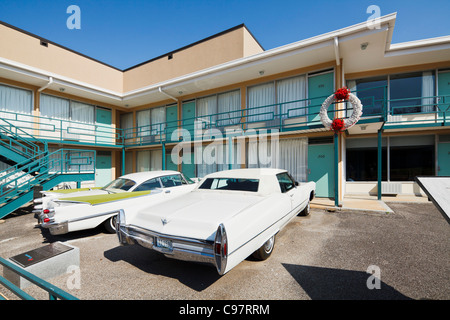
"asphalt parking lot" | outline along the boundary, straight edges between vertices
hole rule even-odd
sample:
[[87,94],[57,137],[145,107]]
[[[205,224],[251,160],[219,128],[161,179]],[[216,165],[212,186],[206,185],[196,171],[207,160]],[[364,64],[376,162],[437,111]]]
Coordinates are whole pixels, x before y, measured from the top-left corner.
[[[375,299],[384,300],[423,299],[448,300],[450,295],[450,226],[432,204],[388,203],[395,213],[386,214],[348,211],[335,212],[313,209],[309,217],[297,217],[277,236],[274,252],[268,260],[261,262],[248,259],[223,276],[219,276],[214,267],[169,259],[153,251],[137,246],[120,247],[116,235],[105,233],[101,228],[58,236],[53,236],[38,227],[32,214],[12,214],[0,222],[0,257],[7,258],[56,241],[68,243],[80,249],[79,287],[75,288],[70,284],[72,273],[63,274],[48,281],[82,300],[138,299],[177,300],[294,300]],[[48,295],[35,286],[24,290],[39,299],[48,299]],[[16,297],[0,285],[0,292],[10,300]]]

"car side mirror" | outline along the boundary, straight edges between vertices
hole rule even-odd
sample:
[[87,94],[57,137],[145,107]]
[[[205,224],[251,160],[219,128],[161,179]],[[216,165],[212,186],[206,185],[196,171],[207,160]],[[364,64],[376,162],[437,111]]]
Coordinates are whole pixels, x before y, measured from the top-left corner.
[[299,186],[299,182],[297,181],[294,182],[295,186]]

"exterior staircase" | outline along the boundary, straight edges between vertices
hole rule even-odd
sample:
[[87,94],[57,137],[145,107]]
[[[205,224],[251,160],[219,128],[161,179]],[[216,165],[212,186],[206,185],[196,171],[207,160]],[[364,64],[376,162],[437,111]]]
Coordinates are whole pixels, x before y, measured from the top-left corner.
[[6,119],[0,119],[0,160],[10,166],[6,170],[0,171],[0,219],[13,212],[33,199],[33,190],[37,186],[43,190],[48,190],[63,182],[78,182],[95,179],[95,151],[75,149],[60,149],[49,154],[47,142],[36,138],[25,131],[15,126]]

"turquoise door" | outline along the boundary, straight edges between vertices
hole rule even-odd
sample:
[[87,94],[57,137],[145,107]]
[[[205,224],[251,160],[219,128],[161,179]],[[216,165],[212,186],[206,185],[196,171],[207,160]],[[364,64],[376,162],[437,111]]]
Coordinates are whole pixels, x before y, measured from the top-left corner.
[[177,164],[172,161],[171,152],[168,152],[168,154],[166,150],[165,166],[166,170],[171,170],[178,171],[178,167]]
[[186,177],[193,178],[195,177],[195,172],[194,153],[192,152],[189,154],[183,154],[182,171],[182,172]]
[[178,125],[178,109],[177,111],[178,106],[176,105],[172,105],[174,106],[168,106],[166,109],[166,140],[168,141],[178,141],[177,137],[173,137],[173,140],[172,139],[172,133],[177,129]]
[[95,183],[96,187],[102,187],[112,181],[111,155],[111,153],[109,152],[97,152],[96,159]]
[[308,181],[312,181],[316,182],[316,197],[334,197],[334,144],[317,144],[317,145],[308,145]]
[[[308,78],[308,97],[310,102],[308,110],[308,122],[320,122],[320,118],[318,114],[320,110],[322,104],[326,98],[334,92],[334,72],[327,73],[310,76]],[[331,109],[331,105],[329,109]],[[332,118],[331,116],[328,117]]]
[[438,95],[440,96],[439,107],[439,118],[443,118],[444,112],[446,111],[445,115],[446,117],[446,122],[450,122],[450,72],[444,72],[438,74]]
[[[196,116],[195,109],[195,101],[191,101],[183,103],[182,108],[183,129],[189,130],[189,137],[187,137],[183,140],[194,142],[194,128],[195,114]],[[195,173],[194,154],[192,151],[190,154],[184,154],[182,164],[182,173],[186,176],[190,178],[195,177]]]
[[112,117],[111,110],[97,107],[96,110],[96,143],[105,144],[103,143],[109,144],[113,143],[114,139],[112,125]]
[[194,141],[194,123],[196,114],[195,111],[195,101],[189,101],[191,102],[186,102],[182,104],[182,121],[183,129],[185,129],[189,131],[190,135],[190,141]]
[[450,143],[446,143],[440,142],[442,143],[438,143],[438,176],[450,176]]

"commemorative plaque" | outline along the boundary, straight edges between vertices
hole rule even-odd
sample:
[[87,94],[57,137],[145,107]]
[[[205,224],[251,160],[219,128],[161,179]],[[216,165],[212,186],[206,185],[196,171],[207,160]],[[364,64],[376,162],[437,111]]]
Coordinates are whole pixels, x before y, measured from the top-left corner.
[[43,261],[58,255],[65,252],[72,250],[74,248],[65,245],[59,242],[55,242],[46,246],[29,251],[15,256],[9,259],[25,268],[32,265]]

